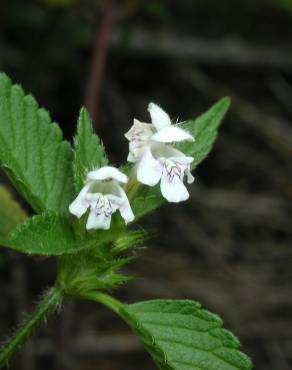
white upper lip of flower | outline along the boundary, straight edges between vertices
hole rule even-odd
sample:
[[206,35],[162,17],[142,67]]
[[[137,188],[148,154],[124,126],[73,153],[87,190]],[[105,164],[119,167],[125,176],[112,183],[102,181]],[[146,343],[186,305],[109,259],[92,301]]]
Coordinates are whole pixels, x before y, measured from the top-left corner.
[[86,213],[88,207],[90,210],[86,225],[86,230],[95,229],[110,229],[111,215],[118,210],[127,224],[135,219],[127,197],[120,184],[121,183],[125,184],[128,180],[127,176],[122,173],[116,168],[108,166],[105,166],[101,168],[87,173],[87,179],[86,183],[74,201],[69,205],[69,212],[79,218]]
[[188,133],[177,125],[172,124],[169,115],[160,107],[154,103],[150,103],[148,106],[148,112],[150,113],[152,124],[157,131],[151,138],[151,140],[159,142],[167,143],[185,141],[194,141],[193,136]]
[[164,110],[154,103],[150,103],[148,108],[151,118],[151,124],[141,122],[134,118],[134,123],[130,130],[124,135],[129,141],[129,150],[128,161],[135,163],[142,155],[145,148],[150,142],[171,143],[185,141],[194,141],[194,137],[177,125],[172,124],[169,115]]
[[118,182],[125,184],[128,182],[128,177],[117,169],[117,168],[110,166],[105,166],[103,167],[102,167],[97,170],[91,171],[87,173],[87,181],[93,180],[94,181],[112,180],[116,180]]
[[189,198],[189,194],[183,182],[185,174],[187,177],[187,182],[191,183],[195,180],[190,171],[190,164],[193,160],[193,157],[186,156],[179,151],[164,144],[157,144],[146,148],[140,160],[137,165],[137,178],[139,182],[151,186],[155,186],[160,180],[160,187],[163,197],[170,202],[175,202],[175,203],[183,201]]

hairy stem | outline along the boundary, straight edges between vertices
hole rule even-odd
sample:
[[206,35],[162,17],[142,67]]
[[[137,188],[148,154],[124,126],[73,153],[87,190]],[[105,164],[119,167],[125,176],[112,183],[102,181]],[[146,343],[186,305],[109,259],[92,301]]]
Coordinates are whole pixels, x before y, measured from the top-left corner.
[[44,293],[40,301],[33,312],[24,323],[9,340],[5,343],[1,349],[0,354],[0,369],[5,366],[8,361],[12,356],[25,342],[33,333],[40,324],[45,321],[48,315],[56,311],[61,304],[63,300],[64,294],[60,289],[56,287],[52,287]]

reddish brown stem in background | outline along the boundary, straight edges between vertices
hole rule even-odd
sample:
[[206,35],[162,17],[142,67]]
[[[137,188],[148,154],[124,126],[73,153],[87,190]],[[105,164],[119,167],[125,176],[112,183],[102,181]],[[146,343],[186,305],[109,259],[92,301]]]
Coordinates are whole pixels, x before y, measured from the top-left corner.
[[93,125],[96,129],[97,123],[97,114],[103,75],[103,73],[107,55],[110,37],[112,26],[112,1],[108,0],[106,3],[102,17],[101,22],[96,34],[96,38],[90,72],[88,80],[85,101],[85,105],[89,112],[91,116],[93,123]]

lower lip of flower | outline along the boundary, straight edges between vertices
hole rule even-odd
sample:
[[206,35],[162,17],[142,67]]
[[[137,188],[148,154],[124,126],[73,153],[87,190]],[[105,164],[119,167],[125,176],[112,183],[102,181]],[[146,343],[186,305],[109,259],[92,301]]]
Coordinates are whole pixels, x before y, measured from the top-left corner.
[[100,196],[97,200],[94,208],[94,212],[96,216],[98,216],[102,214],[107,218],[111,216],[113,212],[112,206],[110,200],[109,200],[105,197]]
[[173,182],[175,177],[180,178],[181,176],[181,168],[174,163],[173,161],[167,160],[165,162],[165,169],[168,181],[171,182]]

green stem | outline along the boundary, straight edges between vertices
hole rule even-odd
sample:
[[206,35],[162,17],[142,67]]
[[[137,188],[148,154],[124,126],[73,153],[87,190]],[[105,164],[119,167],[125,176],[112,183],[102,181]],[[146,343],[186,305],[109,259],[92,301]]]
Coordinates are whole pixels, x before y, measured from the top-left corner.
[[53,287],[46,291],[34,311],[26,321],[23,326],[18,329],[11,339],[8,340],[3,346],[0,351],[0,369],[7,364],[8,361],[12,356],[25,342],[33,333],[36,328],[44,321],[45,321],[49,314],[57,310],[61,304],[63,300],[64,293],[57,287]]
[[102,304],[109,308],[109,309],[113,311],[120,316],[123,317],[124,306],[123,303],[122,303],[111,296],[108,295],[100,292],[92,291],[94,292],[90,292],[83,294],[82,294],[81,298],[91,300]]
[[141,183],[140,183],[136,180],[134,176],[131,176],[130,182],[128,184],[126,190],[127,196],[129,200],[133,199],[134,197],[141,187]]

